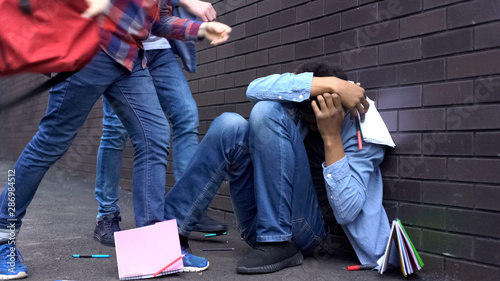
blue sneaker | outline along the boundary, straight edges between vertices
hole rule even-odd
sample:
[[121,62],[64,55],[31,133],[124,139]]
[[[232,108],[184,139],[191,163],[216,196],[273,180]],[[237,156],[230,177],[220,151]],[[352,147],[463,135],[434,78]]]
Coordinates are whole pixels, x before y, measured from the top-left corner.
[[15,246],[6,244],[0,245],[0,279],[5,280],[15,279],[19,279],[27,277],[27,268],[24,263],[24,259]]
[[209,263],[205,258],[192,255],[189,248],[185,248],[181,246],[181,251],[184,256],[183,259],[184,268],[183,269],[184,272],[197,272],[206,270],[209,266]]

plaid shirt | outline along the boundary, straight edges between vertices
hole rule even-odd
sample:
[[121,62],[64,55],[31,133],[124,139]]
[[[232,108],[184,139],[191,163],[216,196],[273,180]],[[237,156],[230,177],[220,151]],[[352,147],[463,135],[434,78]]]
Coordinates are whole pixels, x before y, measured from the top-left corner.
[[[110,56],[116,61],[128,69],[132,70],[134,60],[138,51],[143,46],[140,42],[147,39],[150,33],[155,35],[172,39],[177,39],[187,41],[196,41],[201,22],[187,20],[172,16],[172,0],[111,0],[111,7],[104,19],[100,21],[100,47]],[[179,1],[174,0],[174,6]]]

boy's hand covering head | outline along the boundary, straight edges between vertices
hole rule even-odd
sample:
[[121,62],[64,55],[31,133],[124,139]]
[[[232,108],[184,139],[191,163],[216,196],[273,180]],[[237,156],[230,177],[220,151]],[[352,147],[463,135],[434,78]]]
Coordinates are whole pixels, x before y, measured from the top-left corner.
[[[347,81],[347,76],[340,66],[332,65],[324,61],[314,61],[312,62],[308,62],[300,66],[295,73],[312,72],[315,78],[322,77],[322,81],[330,84],[328,88],[330,93],[337,93],[340,97],[342,104],[346,109],[350,110],[351,118],[356,117],[358,111],[363,122],[364,120],[364,116],[369,107],[369,104],[366,99],[363,88],[359,84],[355,84]],[[304,110],[305,107],[311,107],[308,105],[302,105],[302,102],[300,106]],[[312,112],[312,108],[306,111]],[[326,91],[319,93],[322,94]]]
[[346,81],[339,80],[336,86],[338,93],[344,93],[341,97],[343,105],[350,111],[351,119],[355,118],[359,111],[361,121],[364,121],[364,117],[369,108],[369,104],[364,93],[364,89],[358,83],[356,84]]
[[82,17],[86,18],[90,18],[98,15],[105,12],[109,9],[110,5],[110,0],[86,0],[88,7],[82,14]]
[[322,95],[317,96],[317,100],[313,100],[311,103],[312,108],[316,117],[317,122],[316,125],[324,141],[326,142],[340,136],[340,133],[345,114],[345,112],[340,99],[340,96],[336,94],[325,93]]

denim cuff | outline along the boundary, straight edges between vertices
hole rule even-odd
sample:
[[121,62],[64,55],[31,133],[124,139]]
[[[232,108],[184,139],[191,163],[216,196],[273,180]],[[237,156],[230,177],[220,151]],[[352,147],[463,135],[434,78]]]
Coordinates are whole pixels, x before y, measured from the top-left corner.
[[17,236],[18,237],[20,230],[21,229],[17,228],[15,230],[5,227],[1,227],[0,230],[0,245],[7,243],[10,240],[15,240]]
[[292,239],[292,234],[288,234],[290,235],[258,235],[256,240],[257,240],[258,243],[263,242],[281,242],[288,241]]
[[343,158],[332,164],[327,167],[326,167],[324,162],[322,163],[323,171],[323,175],[326,182],[331,182],[329,181],[337,182],[341,181],[343,179],[347,176],[349,175],[349,171],[350,171],[346,156],[343,157]]

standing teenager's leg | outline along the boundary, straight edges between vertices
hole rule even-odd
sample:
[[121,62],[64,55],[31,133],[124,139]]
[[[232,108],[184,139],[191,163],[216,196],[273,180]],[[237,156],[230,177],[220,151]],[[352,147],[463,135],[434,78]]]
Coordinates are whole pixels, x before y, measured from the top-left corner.
[[[170,119],[172,125],[173,165],[174,176],[176,180],[181,178],[198,145],[198,131],[199,121],[197,104],[193,98],[186,79],[182,70],[172,50],[170,49],[146,50],[148,61],[148,68],[150,72],[162,107]],[[227,230],[226,225],[210,218],[205,212],[193,229],[195,231],[219,233]]]
[[107,90],[104,95],[128,132],[134,147],[133,194],[135,221],[137,227],[148,225],[163,220],[165,184],[165,176],[168,152],[169,130],[168,123],[159,103],[157,95],[147,68],[142,68],[141,60],[136,60],[132,72],[127,75],[125,79],[120,79]]
[[103,106],[103,131],[97,155],[97,166],[95,190],[95,197],[98,202],[98,212],[96,220],[96,226],[94,230],[94,239],[107,246],[114,246],[114,232],[120,231],[119,222],[121,221],[120,212],[120,207],[117,203],[119,199],[119,182],[122,165],[122,153],[125,148],[128,135],[125,128],[109,103],[105,97],[102,98]]
[[[46,115],[40,121],[39,130],[20,155],[13,169],[15,176],[15,184],[6,186],[0,197],[0,243],[3,243],[1,253],[3,260],[4,256],[3,246],[10,248],[14,246],[5,244],[13,239],[21,226],[21,221],[40,183],[46,172],[70,147],[79,129],[83,124],[94,104],[101,95],[123,72],[123,67],[117,64],[103,52],[99,52],[86,67],[63,82],[54,87],[50,92]],[[19,264],[16,255],[16,265],[13,273],[0,265],[0,275],[11,278],[13,274],[17,274],[17,278],[26,272],[26,268]],[[103,71],[107,75],[102,75]]]

